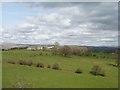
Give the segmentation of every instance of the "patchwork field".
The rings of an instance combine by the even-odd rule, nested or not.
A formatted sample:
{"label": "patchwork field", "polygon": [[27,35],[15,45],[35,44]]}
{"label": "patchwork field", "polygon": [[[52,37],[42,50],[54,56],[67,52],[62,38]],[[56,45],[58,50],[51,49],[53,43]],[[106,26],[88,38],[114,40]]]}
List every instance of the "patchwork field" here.
{"label": "patchwork field", "polygon": [[[14,51],[4,51],[2,54],[3,66],[3,70],[2,74],[4,76],[2,77],[3,83],[3,88],[21,87],[38,88],[117,88],[118,86],[118,68],[113,66],[111,66],[115,64],[115,60],[110,58],[98,58],[91,56],[77,56],[65,57],[57,55],[53,55],[49,52],[42,51],[43,55],[36,55],[40,53],[40,51],[34,51],[20,50],[16,50]],[[99,63],[100,65],[105,71],[106,76],[96,76],[89,73],[94,64],[95,63]],[[32,66],[22,65],[18,64],[19,60],[24,60],[29,61],[27,60],[32,60],[33,63]],[[60,70],[56,70],[49,68],[47,68],[48,65],[52,65],[56,63],[58,63],[60,67]],[[34,65],[37,63],[39,62],[43,63],[45,67],[43,68],[39,68]],[[75,71],[78,67],[79,68],[81,69],[83,73],[79,74],[75,73]],[[8,63],[9,58],[15,61],[15,64],[12,64]],[[46,54],[47,52],[47,56]]]}

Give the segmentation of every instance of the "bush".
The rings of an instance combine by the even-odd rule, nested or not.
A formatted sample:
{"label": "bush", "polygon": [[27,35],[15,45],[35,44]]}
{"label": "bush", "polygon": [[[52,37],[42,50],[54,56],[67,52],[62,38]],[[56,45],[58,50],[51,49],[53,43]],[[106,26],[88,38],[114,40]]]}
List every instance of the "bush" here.
{"label": "bush", "polygon": [[102,69],[99,65],[94,65],[91,71],[90,72],[91,74],[96,75],[105,76],[105,71],[103,70]]}
{"label": "bush", "polygon": [[51,68],[50,64],[49,66],[48,64],[47,68]]}
{"label": "bush", "polygon": [[94,58],[96,55],[97,54],[93,54]]}
{"label": "bush", "polygon": [[103,58],[106,58],[106,56],[103,56]]}
{"label": "bush", "polygon": [[102,76],[106,76],[105,72],[106,71],[102,70],[99,75]]}
{"label": "bush", "polygon": [[52,67],[52,69],[59,70],[60,69],[59,64],[55,63]]}
{"label": "bush", "polygon": [[36,64],[36,67],[39,67],[44,68],[44,64],[39,62]]}
{"label": "bush", "polygon": [[13,64],[15,64],[14,60],[8,60],[8,63]]}
{"label": "bush", "polygon": [[20,60],[19,63],[21,65],[26,65],[27,64],[25,60]]}
{"label": "bush", "polygon": [[78,69],[76,69],[75,73],[80,73],[78,74],[82,73],[82,71],[79,67]]}
{"label": "bush", "polygon": [[42,51],[39,55],[41,56],[42,55]]}
{"label": "bush", "polygon": [[27,62],[25,63],[29,66],[32,66],[33,62],[32,64],[32,60],[30,60]]}

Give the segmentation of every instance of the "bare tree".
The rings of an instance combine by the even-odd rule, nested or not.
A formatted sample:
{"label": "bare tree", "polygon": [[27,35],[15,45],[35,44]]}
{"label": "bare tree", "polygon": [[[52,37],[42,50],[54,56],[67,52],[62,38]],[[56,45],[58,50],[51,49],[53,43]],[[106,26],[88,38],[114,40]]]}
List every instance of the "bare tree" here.
{"label": "bare tree", "polygon": [[80,55],[78,56],[84,55],[88,55],[89,53],[89,49],[87,47],[83,47],[73,46],[71,48],[73,56],[74,55]]}
{"label": "bare tree", "polygon": [[115,62],[117,66],[120,66],[120,61],[119,57],[120,53],[120,49],[119,48],[115,51],[116,52],[111,54],[114,55],[116,58]]}
{"label": "bare tree", "polygon": [[57,49],[59,49],[59,45],[61,45],[57,42],[55,42],[54,45],[53,50],[52,50],[54,55],[57,55],[59,50]]}
{"label": "bare tree", "polygon": [[68,46],[66,45],[64,46],[59,49],[59,54],[63,56],[67,57],[71,55],[71,48]]}
{"label": "bare tree", "polygon": [[59,45],[59,42],[55,42],[54,45],[55,47],[59,47],[60,43]]}
{"label": "bare tree", "polygon": [[87,47],[82,47],[78,48],[80,49],[80,54],[83,55],[88,55],[89,53],[89,51]]}

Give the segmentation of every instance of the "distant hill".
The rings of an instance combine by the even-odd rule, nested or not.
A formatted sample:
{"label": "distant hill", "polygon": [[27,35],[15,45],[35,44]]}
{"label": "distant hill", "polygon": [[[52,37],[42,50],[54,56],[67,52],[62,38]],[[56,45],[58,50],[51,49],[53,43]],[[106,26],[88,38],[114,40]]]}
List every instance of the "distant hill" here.
{"label": "distant hill", "polygon": [[119,48],[116,47],[113,47],[101,46],[85,46],[95,51],[115,51]]}
{"label": "distant hill", "polygon": [[[102,46],[78,46],[81,47],[86,47],[92,50],[97,51],[109,51],[107,52],[111,51],[115,51],[119,48],[116,47],[112,47]],[[42,44],[21,44],[7,43],[2,43],[2,45],[0,45],[0,48],[4,48],[15,47],[19,46],[23,47],[22,46],[24,47],[27,46],[25,47],[34,46],[32,45],[36,46],[40,45],[45,46]],[[49,44],[48,46],[50,46]],[[75,46],[77,46],[76,44]],[[73,44],[73,46],[74,46],[74,45]]]}

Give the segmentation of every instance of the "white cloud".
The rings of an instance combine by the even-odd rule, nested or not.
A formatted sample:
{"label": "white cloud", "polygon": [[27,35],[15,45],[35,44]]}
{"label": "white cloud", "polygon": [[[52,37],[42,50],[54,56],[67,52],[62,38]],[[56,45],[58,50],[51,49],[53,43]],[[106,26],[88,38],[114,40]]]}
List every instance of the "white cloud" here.
{"label": "white cloud", "polygon": [[63,22],[64,27],[70,27],[71,25],[71,20],[70,19],[66,19],[61,22],[62,24]]}
{"label": "white cloud", "polygon": [[[84,5],[85,3],[83,5],[81,4],[79,5],[78,3],[76,6],[72,5],[70,6],[62,7],[54,8],[56,9],[50,8],[51,10],[52,11],[46,14],[45,12],[46,8],[44,8],[44,11],[40,12],[38,12],[38,15],[34,16],[28,16],[22,23],[12,27],[12,32],[6,33],[4,35],[4,40],[8,41],[12,40],[11,41],[20,43],[39,43],[44,44],[44,43],[48,44],[52,43],[56,41],[60,42],[62,44],[68,44],[87,45],[114,45],[112,44],[116,45],[118,33],[117,32],[116,21],[115,23],[116,18],[115,13],[111,13],[117,11],[116,9],[112,9],[112,10],[108,8],[104,9],[103,7],[107,7],[103,4],[95,5],[91,6],[90,4]],[[109,6],[115,6],[112,4],[106,4]],[[112,40],[114,43],[111,43]],[[98,9],[99,7],[100,9],[100,10]],[[108,10],[108,15],[107,13]],[[90,11],[91,9],[91,13]],[[112,19],[112,23],[111,21]]]}
{"label": "white cloud", "polygon": [[100,41],[113,41],[113,39],[107,38],[102,38],[104,39],[100,39]]}
{"label": "white cloud", "polygon": [[3,32],[3,28],[1,26],[0,28],[0,33],[2,33]]}
{"label": "white cloud", "polygon": [[4,28],[0,27],[0,43],[2,43],[3,42],[2,37],[3,29]]}

